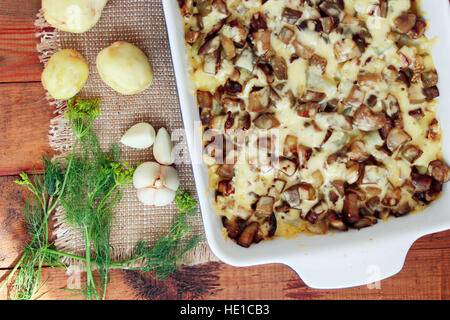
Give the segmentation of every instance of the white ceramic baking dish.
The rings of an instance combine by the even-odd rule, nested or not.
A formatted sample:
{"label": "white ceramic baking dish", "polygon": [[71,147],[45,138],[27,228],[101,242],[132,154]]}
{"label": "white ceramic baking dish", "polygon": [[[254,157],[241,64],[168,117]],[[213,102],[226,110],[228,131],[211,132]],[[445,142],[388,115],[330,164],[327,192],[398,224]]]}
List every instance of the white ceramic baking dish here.
{"label": "white ceramic baking dish", "polygon": [[[179,12],[177,0],[162,0],[178,90],[180,103],[186,134],[207,240],[211,249],[220,260],[234,266],[248,266],[272,263],[281,263],[290,266],[308,286],[315,288],[341,288],[369,284],[394,275],[401,270],[408,251],[413,242],[424,235],[450,229],[450,199],[445,188],[443,197],[432,204],[425,212],[392,219],[385,223],[381,221],[373,227],[341,233],[338,232],[323,236],[311,236],[301,235],[297,238],[291,239],[279,238],[252,246],[247,249],[240,247],[230,240],[225,240],[221,232],[222,226],[221,221],[212,205],[211,195],[207,192],[208,182],[208,172],[205,165],[201,162],[201,141],[199,132],[199,115],[193,95],[193,87],[188,74],[189,66],[185,54],[182,20]],[[450,13],[448,0],[424,0],[421,8],[425,12],[430,28],[427,33],[427,37],[440,38],[432,52],[439,75],[440,103],[438,119],[450,119],[450,91],[445,90],[450,84],[450,70],[448,60],[450,52]],[[441,121],[444,134],[444,157],[450,161],[449,121]]]}

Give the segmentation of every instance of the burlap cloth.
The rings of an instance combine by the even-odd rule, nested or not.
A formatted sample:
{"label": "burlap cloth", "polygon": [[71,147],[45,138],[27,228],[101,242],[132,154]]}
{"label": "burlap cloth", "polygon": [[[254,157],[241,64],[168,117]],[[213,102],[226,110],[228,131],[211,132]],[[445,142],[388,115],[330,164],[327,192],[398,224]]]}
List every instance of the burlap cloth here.
{"label": "burlap cloth", "polygon": [[[149,122],[157,130],[162,126],[172,133],[183,128],[161,1],[153,0],[110,0],[104,10],[100,20],[94,28],[83,34],[72,34],[53,30],[45,21],[41,11],[38,15],[36,25],[39,29],[40,42],[37,47],[41,60],[45,64],[52,54],[61,49],[75,49],[84,55],[90,67],[90,74],[86,85],[80,95],[86,97],[96,97],[102,99],[101,107],[102,113],[94,125],[94,129],[102,146],[106,151],[111,143],[118,142],[127,129],[138,122]],[[143,206],[137,199],[135,190],[130,186],[124,189],[124,195],[116,213],[116,220],[111,237],[111,243],[114,248],[113,259],[124,259],[130,256],[137,241],[142,239],[152,244],[161,236],[168,232],[171,220],[177,210],[174,204],[164,207],[155,207]],[[135,44],[146,53],[153,66],[155,78],[151,87],[141,94],[130,96],[120,95],[103,83],[95,67],[96,56],[104,48],[119,40],[126,41]],[[61,116],[66,106],[64,101],[52,101],[49,97],[49,103],[55,106],[56,117],[51,122],[49,137],[51,147],[63,154],[71,150],[73,139],[67,121]],[[65,223],[63,213],[59,210],[56,216],[56,247],[66,252],[83,255],[84,240],[80,234]],[[191,234],[201,234],[203,239],[199,246],[188,254],[186,259],[190,265],[216,260],[205,242],[200,212],[189,221],[192,228]],[[187,149],[184,141],[175,141],[174,144],[181,143],[185,152],[183,161],[175,166],[179,175],[181,188],[196,196],[196,191]],[[123,159],[131,164],[153,160],[152,149],[136,150],[122,145]]]}

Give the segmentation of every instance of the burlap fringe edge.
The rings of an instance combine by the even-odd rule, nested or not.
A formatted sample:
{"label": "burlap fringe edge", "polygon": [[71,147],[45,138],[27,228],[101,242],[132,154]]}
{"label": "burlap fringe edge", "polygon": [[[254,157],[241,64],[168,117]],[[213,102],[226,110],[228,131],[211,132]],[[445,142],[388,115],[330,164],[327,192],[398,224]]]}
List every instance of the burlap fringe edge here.
{"label": "burlap fringe edge", "polygon": [[[54,106],[56,116],[51,120],[48,137],[50,147],[58,153],[57,157],[64,157],[71,149],[73,138],[68,121],[64,117],[64,113],[67,109],[67,104],[65,101],[55,100],[47,93],[46,97],[50,105]],[[35,21],[35,27],[40,31],[35,34],[41,40],[37,45],[37,49],[41,63],[46,64],[52,55],[61,49],[58,31],[46,22],[42,10],[40,10]],[[55,224],[55,246],[60,250],[67,252],[71,252],[70,242],[74,240],[70,236],[71,227],[64,223],[64,214],[63,209],[58,207],[54,218]],[[186,254],[185,259],[188,265],[193,265],[200,264],[212,261],[219,261],[217,257],[211,252],[207,243],[203,242]],[[124,260],[133,255],[133,248],[128,249],[115,249],[113,253],[113,261]],[[70,266],[72,265],[83,266],[83,263],[76,259],[63,258],[63,262]],[[131,267],[138,267],[143,265],[142,261],[128,265]]]}

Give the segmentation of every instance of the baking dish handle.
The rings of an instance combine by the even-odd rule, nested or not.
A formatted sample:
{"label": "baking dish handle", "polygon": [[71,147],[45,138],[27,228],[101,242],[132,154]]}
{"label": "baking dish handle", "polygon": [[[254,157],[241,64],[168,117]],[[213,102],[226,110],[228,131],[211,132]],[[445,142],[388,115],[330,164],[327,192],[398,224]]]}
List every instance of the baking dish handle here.
{"label": "baking dish handle", "polygon": [[416,239],[408,238],[389,242],[380,243],[373,241],[362,249],[352,250],[348,250],[348,248],[337,249],[332,251],[325,250],[316,253],[308,252],[307,254],[293,258],[284,261],[285,264],[292,268],[309,287],[319,289],[335,289],[365,285],[369,288],[379,288],[381,285],[379,281],[394,275],[400,271],[404,264],[408,250]]}

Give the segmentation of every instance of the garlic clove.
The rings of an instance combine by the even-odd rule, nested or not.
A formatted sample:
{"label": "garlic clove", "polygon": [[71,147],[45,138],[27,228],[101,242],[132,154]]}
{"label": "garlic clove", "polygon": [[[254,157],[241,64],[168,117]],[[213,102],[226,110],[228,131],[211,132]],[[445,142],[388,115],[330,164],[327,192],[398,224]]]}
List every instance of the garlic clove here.
{"label": "garlic clove", "polygon": [[155,200],[157,197],[158,193],[158,189],[152,188],[142,188],[137,190],[137,196],[140,202],[145,205],[153,205],[155,204]]}
{"label": "garlic clove", "polygon": [[127,131],[123,136],[121,140],[122,143],[127,146],[138,149],[143,149],[148,148],[154,144],[155,138],[155,130],[150,124],[146,123],[138,123],[133,126],[129,129]]}
{"label": "garlic clove", "polygon": [[167,165],[171,165],[174,161],[174,157],[172,154],[173,145],[169,134],[165,128],[160,128],[158,131],[153,148],[153,153],[156,160],[161,164]]}
{"label": "garlic clove", "polygon": [[157,206],[164,206],[168,205],[174,201],[176,195],[176,191],[163,187],[164,188],[157,189],[157,193],[155,199],[154,205]]}
{"label": "garlic clove", "polygon": [[151,187],[155,186],[160,177],[161,167],[158,163],[154,162],[145,162],[138,166],[135,171],[133,177],[133,184],[136,189]]}
{"label": "garlic clove", "polygon": [[167,188],[175,191],[178,189],[180,182],[179,183],[179,178],[177,172],[173,167],[167,166],[161,166],[161,173],[160,178],[162,182],[163,185]]}
{"label": "garlic clove", "polygon": [[160,188],[152,188],[147,188],[137,189],[137,196],[140,202],[145,205],[154,206],[163,206],[168,205],[174,201],[177,192],[164,187]]}

